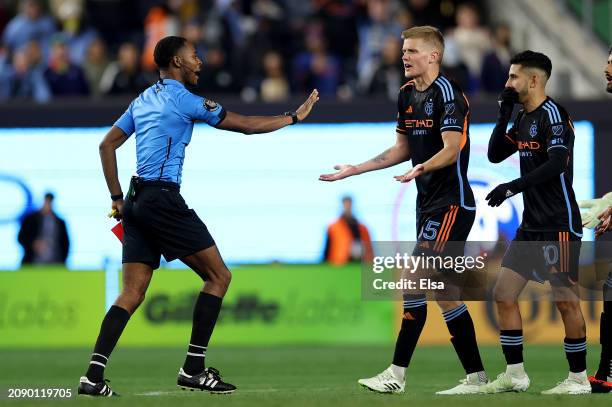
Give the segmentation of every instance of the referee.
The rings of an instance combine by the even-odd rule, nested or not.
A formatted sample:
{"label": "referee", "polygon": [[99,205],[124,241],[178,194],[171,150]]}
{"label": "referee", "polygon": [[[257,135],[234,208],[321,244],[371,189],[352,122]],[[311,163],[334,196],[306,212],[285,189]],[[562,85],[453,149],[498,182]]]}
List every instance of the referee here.
{"label": "referee", "polygon": [[[305,119],[318,99],[318,91],[314,90],[298,109],[278,116],[244,116],[227,111],[214,101],[194,95],[185,88],[185,84],[196,85],[203,63],[197,55],[194,46],[182,37],[170,36],[158,41],[154,51],[154,60],[160,71],[160,80],[134,99],[125,112],[115,123],[100,144],[100,153],[104,175],[111,195],[113,213],[116,219],[122,219],[124,228],[122,290],[102,322],[86,375],[80,378],[78,394],[93,396],[117,396],[104,381],[104,370],[110,356],[130,317],[142,302],[154,270],[159,267],[161,254],[168,261],[179,259],[197,273],[205,282],[194,307],[192,332],[185,361],[178,373],[177,383],[182,389],[205,390],[214,393],[232,393],[237,387],[222,380],[219,371],[204,364],[207,346],[217,320],[223,298],[229,286],[231,276],[207,228],[194,211],[188,207],[180,194],[181,177],[186,145],[190,143],[194,122],[201,121],[220,129],[249,134],[272,132]],[[115,151],[135,132],[138,177],[133,177],[125,199],[118,177]]]}

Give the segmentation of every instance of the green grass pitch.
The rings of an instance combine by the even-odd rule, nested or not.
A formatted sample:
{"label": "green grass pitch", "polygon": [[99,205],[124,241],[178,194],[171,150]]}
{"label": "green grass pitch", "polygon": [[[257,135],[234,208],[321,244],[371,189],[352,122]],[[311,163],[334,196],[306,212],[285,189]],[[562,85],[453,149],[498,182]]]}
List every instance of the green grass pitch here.
{"label": "green grass pitch", "polygon": [[[566,376],[567,366],[561,346],[526,346],[526,366],[533,384],[527,393],[515,394],[460,396],[434,396],[435,391],[451,387],[462,377],[462,370],[450,345],[418,348],[408,373],[407,391],[400,395],[381,395],[364,390],[355,382],[358,378],[371,376],[388,366],[392,355],[392,346],[380,347],[355,346],[345,347],[279,347],[275,348],[241,347],[211,348],[207,354],[207,363],[222,370],[224,378],[238,386],[237,392],[231,395],[211,395],[206,393],[184,391],[176,387],[176,373],[184,358],[185,348],[129,348],[118,346],[106,371],[112,386],[123,397],[114,399],[73,398],[69,400],[7,400],[7,387],[31,388],[70,387],[75,393],[78,379],[85,369],[90,349],[50,350],[0,350],[0,405],[115,406],[145,407],[152,406],[296,406],[309,405],[342,407],[347,406],[492,406],[564,406],[579,407],[612,406],[612,394],[572,396],[543,396],[538,393]],[[493,376],[502,371],[504,364],[500,349],[494,346],[481,348],[489,376]],[[590,347],[589,352],[590,373],[596,365],[599,347]]]}

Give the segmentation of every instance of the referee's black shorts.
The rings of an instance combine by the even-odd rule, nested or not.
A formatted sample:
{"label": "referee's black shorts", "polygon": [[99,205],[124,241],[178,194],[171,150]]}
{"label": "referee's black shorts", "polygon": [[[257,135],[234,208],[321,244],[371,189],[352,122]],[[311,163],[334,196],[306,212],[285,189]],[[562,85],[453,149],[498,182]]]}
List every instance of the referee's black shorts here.
{"label": "referee's black shorts", "polygon": [[122,210],[124,234],[122,263],[143,263],[149,265],[154,269],[159,268],[161,254],[168,262],[178,258],[182,258],[215,245],[215,243],[206,226],[198,216],[193,209],[189,209],[181,195],[178,184],[159,181],[141,181],[134,202],[127,198]]}

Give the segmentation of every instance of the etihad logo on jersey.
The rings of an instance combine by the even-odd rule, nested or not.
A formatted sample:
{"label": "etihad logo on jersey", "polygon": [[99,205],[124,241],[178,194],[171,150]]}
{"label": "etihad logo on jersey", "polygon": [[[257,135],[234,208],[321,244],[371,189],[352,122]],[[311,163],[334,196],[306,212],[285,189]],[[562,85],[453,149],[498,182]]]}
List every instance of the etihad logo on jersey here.
{"label": "etihad logo on jersey", "polygon": [[423,119],[410,119],[405,121],[406,128],[432,128],[434,125],[434,121],[431,119],[421,120]]}
{"label": "etihad logo on jersey", "polygon": [[540,150],[541,146],[539,142],[535,141],[517,141],[517,144],[518,150]]}

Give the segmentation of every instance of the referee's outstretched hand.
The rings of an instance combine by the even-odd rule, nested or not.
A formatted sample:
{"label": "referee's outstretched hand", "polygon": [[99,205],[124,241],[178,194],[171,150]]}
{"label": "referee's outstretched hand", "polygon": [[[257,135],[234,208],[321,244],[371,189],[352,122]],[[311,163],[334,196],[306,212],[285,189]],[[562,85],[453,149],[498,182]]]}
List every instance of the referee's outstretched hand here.
{"label": "referee's outstretched hand", "polygon": [[343,179],[357,174],[358,172],[356,167],[352,165],[346,164],[342,164],[340,165],[334,165],[334,169],[338,171],[336,173],[326,174],[320,175],[319,180],[323,181],[327,181],[329,182]]}
{"label": "referee's outstretched hand", "polygon": [[303,121],[310,113],[314,105],[319,99],[319,94],[317,89],[314,89],[304,103],[296,110],[296,114],[298,118],[298,121]]}

